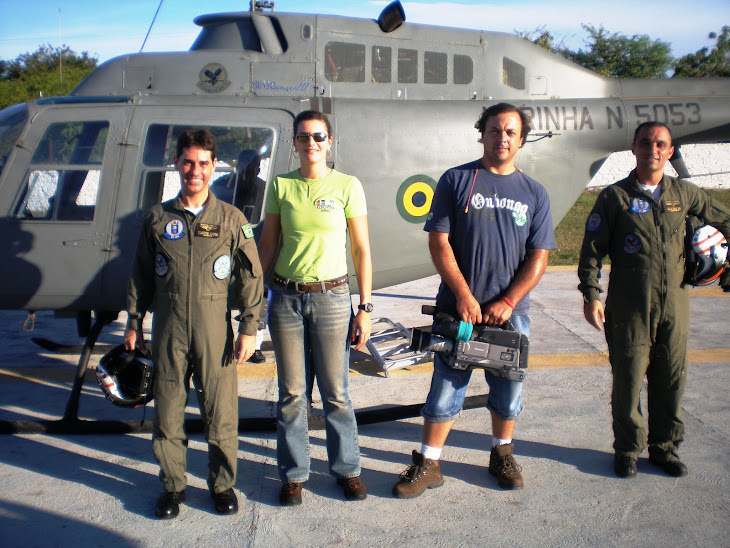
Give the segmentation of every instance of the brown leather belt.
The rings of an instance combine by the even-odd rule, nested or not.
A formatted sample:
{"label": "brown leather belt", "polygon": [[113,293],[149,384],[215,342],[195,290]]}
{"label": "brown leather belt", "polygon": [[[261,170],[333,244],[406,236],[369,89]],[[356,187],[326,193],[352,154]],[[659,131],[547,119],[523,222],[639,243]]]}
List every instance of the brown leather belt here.
{"label": "brown leather belt", "polygon": [[344,276],[336,279],[313,282],[300,282],[284,278],[274,273],[273,278],[274,282],[288,289],[303,293],[316,292],[320,292],[324,293],[332,289],[348,282],[348,276]]}

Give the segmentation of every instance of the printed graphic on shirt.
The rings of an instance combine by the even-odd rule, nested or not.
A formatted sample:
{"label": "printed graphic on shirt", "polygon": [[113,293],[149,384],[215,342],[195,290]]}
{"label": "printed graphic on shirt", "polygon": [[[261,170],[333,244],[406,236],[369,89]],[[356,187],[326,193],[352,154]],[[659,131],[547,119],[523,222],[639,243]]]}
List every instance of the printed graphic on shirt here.
{"label": "printed graphic on shirt", "polygon": [[315,206],[319,211],[326,212],[334,211],[336,203],[334,199],[317,199],[314,203]]}
{"label": "printed graphic on shirt", "polygon": [[641,247],[640,240],[636,235],[632,234],[628,234],[625,238],[624,245],[624,249],[628,254],[633,254],[639,251]]}
{"label": "printed graphic on shirt", "polygon": [[213,266],[213,273],[216,278],[220,280],[226,279],[229,275],[231,270],[231,258],[227,255],[221,255],[214,261]]}
{"label": "printed graphic on shirt", "polygon": [[512,214],[515,220],[515,224],[518,226],[523,226],[526,224],[527,220],[526,216],[520,212],[514,211],[513,210]]}
{"label": "printed graphic on shirt", "polygon": [[593,232],[599,229],[601,224],[601,217],[599,213],[593,213],[589,215],[586,224],[586,230],[592,232]]}
{"label": "printed graphic on shirt", "polygon": [[501,198],[496,194],[490,197],[484,197],[479,193],[472,195],[471,204],[472,208],[478,210],[485,208],[494,210],[499,209],[510,211],[517,226],[524,226],[527,222],[528,205],[508,198]]}
{"label": "printed graphic on shirt", "polygon": [[182,221],[178,219],[174,219],[166,224],[164,235],[163,236],[167,239],[172,240],[176,240],[181,238],[185,235],[184,225]]}
{"label": "printed graphic on shirt", "polygon": [[471,205],[474,209],[478,210],[482,209],[485,205],[485,200],[483,196],[479,193],[475,193],[477,194],[474,194],[471,200]]}
{"label": "printed graphic on shirt", "polygon": [[155,257],[155,272],[158,276],[163,277],[167,274],[168,270],[168,266],[165,258],[163,254],[159,253]]}
{"label": "printed graphic on shirt", "polygon": [[642,198],[634,197],[631,202],[631,209],[634,213],[643,214],[649,212],[651,209],[651,204],[649,201]]}

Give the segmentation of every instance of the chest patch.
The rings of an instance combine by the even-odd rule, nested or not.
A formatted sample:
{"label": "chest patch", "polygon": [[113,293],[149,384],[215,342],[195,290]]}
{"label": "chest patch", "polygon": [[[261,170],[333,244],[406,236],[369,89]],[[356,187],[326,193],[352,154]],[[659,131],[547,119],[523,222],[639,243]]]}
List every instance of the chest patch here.
{"label": "chest patch", "polygon": [[221,255],[214,261],[213,266],[213,273],[215,277],[220,280],[226,279],[229,275],[231,270],[231,258],[227,255]]}
{"label": "chest patch", "polygon": [[628,234],[625,238],[624,243],[624,250],[626,253],[633,254],[637,252],[641,249],[641,244],[639,239],[636,235],[632,234]]}
{"label": "chest patch", "polygon": [[195,228],[195,236],[211,238],[220,238],[220,225],[214,224],[203,223],[199,223]]}
{"label": "chest patch", "polygon": [[163,254],[157,253],[155,257],[155,272],[158,276],[163,277],[168,273],[169,268],[166,260]]}
{"label": "chest patch", "polygon": [[184,223],[178,219],[173,219],[167,223],[163,236],[169,240],[175,240],[179,239],[183,237],[185,233]]}
{"label": "chest patch", "polygon": [[639,214],[643,214],[649,212],[651,209],[651,204],[649,201],[642,198],[634,197],[631,201],[631,208],[632,212]]}

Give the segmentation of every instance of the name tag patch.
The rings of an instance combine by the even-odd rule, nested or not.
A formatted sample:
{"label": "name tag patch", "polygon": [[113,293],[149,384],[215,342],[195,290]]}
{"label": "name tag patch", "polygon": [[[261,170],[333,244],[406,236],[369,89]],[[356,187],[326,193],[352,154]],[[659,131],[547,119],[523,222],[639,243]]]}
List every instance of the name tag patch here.
{"label": "name tag patch", "polygon": [[211,238],[220,238],[220,225],[214,224],[203,223],[199,223],[195,228],[195,236]]}
{"label": "name tag patch", "polygon": [[680,212],[681,210],[681,204],[679,200],[665,200],[665,204],[667,212]]}

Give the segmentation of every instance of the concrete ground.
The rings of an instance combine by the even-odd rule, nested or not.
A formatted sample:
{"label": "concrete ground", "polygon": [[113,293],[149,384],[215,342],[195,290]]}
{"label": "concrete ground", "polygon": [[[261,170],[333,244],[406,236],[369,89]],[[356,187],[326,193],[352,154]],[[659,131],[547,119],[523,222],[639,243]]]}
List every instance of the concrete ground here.
{"label": "concrete ground", "polygon": [[[673,479],[641,457],[636,479],[618,479],[613,473],[609,399],[611,382],[603,335],[585,323],[574,270],[551,269],[533,294],[530,369],[525,383],[524,405],[515,436],[516,457],[523,470],[526,488],[515,492],[501,490],[486,469],[491,441],[489,414],[483,407],[462,411],[441,458],[446,484],[411,500],[395,499],[390,490],[420,444],[421,419],[416,417],[359,426],[363,473],[370,495],[364,502],[346,502],[328,471],[323,429],[311,431],[312,472],[300,508],[279,508],[275,433],[241,431],[237,490],[241,509],[235,516],[218,516],[206,488],[206,446],[200,433],[189,436],[187,499],[177,520],[159,521],[152,516],[160,488],[148,431],[133,434],[55,435],[23,433],[0,435],[0,546],[241,546],[264,547],[305,546],[472,546],[492,543],[501,546],[730,546],[730,408],[726,388],[730,383],[730,350],[727,336],[729,295],[716,288],[693,289],[689,378],[684,403],[686,439],[680,453],[690,472],[686,478]],[[62,418],[78,356],[47,353],[31,342],[31,336],[77,345],[74,322],[39,313],[34,334],[22,332],[23,312],[0,312],[0,336],[4,351],[0,359],[0,423],[8,426]],[[428,390],[431,367],[428,363],[392,371],[388,378],[369,354],[352,353],[349,394],[362,417],[374,409],[422,403]],[[270,342],[263,343],[268,363],[239,367],[239,416],[269,424],[275,413],[277,386]],[[439,279],[432,277],[375,292],[375,316],[386,316],[408,327],[429,323],[419,306],[432,303]],[[124,410],[108,403],[89,373],[81,396],[79,416],[83,421],[151,421],[151,403],[146,409]],[[101,334],[100,350],[120,342],[123,324],[120,320]],[[473,374],[469,396],[487,393],[482,374]],[[315,426],[321,424],[321,403],[315,400]],[[188,418],[199,417],[193,397]]]}

